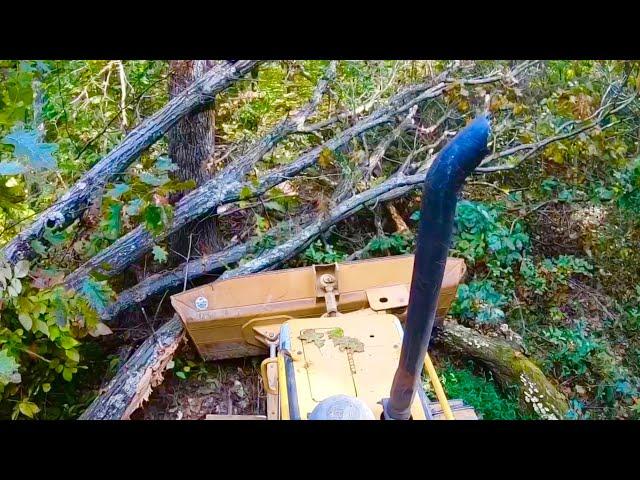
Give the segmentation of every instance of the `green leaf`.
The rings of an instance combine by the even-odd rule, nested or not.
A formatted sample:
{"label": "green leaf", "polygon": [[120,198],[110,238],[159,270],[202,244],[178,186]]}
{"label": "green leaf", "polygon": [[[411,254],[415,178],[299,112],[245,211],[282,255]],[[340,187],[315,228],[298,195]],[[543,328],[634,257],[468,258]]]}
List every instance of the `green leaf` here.
{"label": "green leaf", "polygon": [[74,349],[66,349],[65,352],[66,356],[71,360],[75,362],[79,362],[80,360],[80,356],[78,351]]}
{"label": "green leaf", "polygon": [[24,415],[30,418],[33,418],[40,410],[38,406],[35,403],[26,401],[23,401],[19,403],[19,411]]}
{"label": "green leaf", "polygon": [[160,263],[165,263],[167,260],[168,256],[167,255],[167,251],[162,247],[157,245],[153,247],[152,251],[155,262],[156,261]]}
{"label": "green leaf", "polygon": [[50,332],[49,326],[43,321],[39,319],[36,319],[35,324],[36,322],[36,330],[39,331],[48,337],[52,340],[54,340],[51,335]]}
{"label": "green leaf", "polygon": [[175,373],[177,377],[184,380],[185,378],[186,380],[186,374],[182,371],[178,371]]}
{"label": "green leaf", "polygon": [[109,238],[114,239],[120,235],[122,227],[122,221],[121,214],[123,205],[119,203],[112,203],[108,206],[107,213],[105,223],[104,222],[105,231],[109,237]]}
{"label": "green leaf", "polygon": [[17,297],[20,293],[22,290],[22,285],[19,279],[15,278],[13,278],[10,284],[7,289],[8,292],[11,297]]}
{"label": "green leaf", "polygon": [[51,387],[50,383],[44,383],[41,385],[44,393],[48,393],[51,389]]}
{"label": "green leaf", "polygon": [[25,260],[20,260],[15,264],[14,269],[14,277],[19,278],[23,278],[27,276],[29,269],[29,261]]}
{"label": "green leaf", "polygon": [[13,357],[8,355],[7,350],[0,350],[0,386],[9,384],[10,383],[21,383],[21,377],[18,371],[19,365]]}
{"label": "green leaf", "polygon": [[163,185],[168,182],[169,182],[169,178],[166,174],[161,176],[156,176],[148,172],[142,172],[139,176],[140,181],[146,184],[153,186],[159,186]]}
{"label": "green leaf", "polygon": [[67,236],[64,231],[55,231],[51,229],[47,228],[44,233],[43,237],[54,246],[58,245],[62,243],[66,240]]}
{"label": "green leaf", "polygon": [[[56,289],[53,294],[51,299],[54,309],[54,316],[56,321],[56,325],[60,327],[65,327],[67,323],[67,317],[69,316],[69,312],[66,303],[64,302],[59,289]],[[47,331],[42,332],[49,336],[48,328],[47,327]]]}
{"label": "green leaf", "polygon": [[178,169],[178,165],[174,164],[170,158],[166,154],[158,157],[155,164],[155,168],[161,171],[174,171]]}
{"label": "green leaf", "polygon": [[136,216],[139,214],[143,204],[142,200],[138,198],[138,199],[131,200],[124,208],[125,213],[130,216]]}
{"label": "green leaf", "polygon": [[72,337],[68,336],[65,336],[60,338],[60,345],[66,350],[71,349],[79,345],[80,344],[77,340]]}
{"label": "green leaf", "polygon": [[39,255],[44,255],[47,251],[44,245],[38,240],[32,240],[30,244],[33,250]]}
{"label": "green leaf", "polygon": [[240,190],[239,194],[239,198],[240,200],[244,200],[252,197],[253,193],[250,187],[249,186],[245,186]]}
{"label": "green leaf", "polygon": [[121,196],[130,191],[130,186],[124,183],[117,183],[119,184],[115,184],[113,188],[112,188],[106,192],[106,196],[107,196],[114,199],[114,200],[118,200]]}
{"label": "green leaf", "polygon": [[24,312],[19,312],[18,317],[19,321],[26,331],[31,331],[33,325],[33,321],[31,317],[28,313]]}
{"label": "green leaf", "polygon": [[282,205],[276,201],[267,201],[269,202],[265,202],[265,207],[271,210],[277,211],[282,213],[286,213],[286,208]]}
{"label": "green leaf", "polygon": [[162,210],[160,207],[153,205],[149,205],[145,210],[144,216],[145,224],[150,231],[154,233],[158,233],[162,228],[163,223],[162,220]]}
{"label": "green leaf", "polygon": [[71,381],[73,376],[73,372],[70,368],[66,367],[64,367],[63,370],[62,375],[65,381],[69,382]]}
{"label": "green leaf", "polygon": [[17,162],[0,162],[0,176],[4,176],[17,175],[25,172],[26,168]]}
{"label": "green leaf", "polygon": [[90,277],[83,282],[81,287],[81,291],[92,307],[97,311],[103,310],[107,307],[110,300],[114,295],[113,291],[106,281],[98,281]]}
{"label": "green leaf", "polygon": [[57,168],[57,163],[51,154],[59,148],[56,144],[43,143],[39,141],[39,133],[36,131],[28,131],[21,127],[19,127],[3,138],[2,143],[14,145],[14,157],[24,157],[34,169],[41,170],[51,170]]}

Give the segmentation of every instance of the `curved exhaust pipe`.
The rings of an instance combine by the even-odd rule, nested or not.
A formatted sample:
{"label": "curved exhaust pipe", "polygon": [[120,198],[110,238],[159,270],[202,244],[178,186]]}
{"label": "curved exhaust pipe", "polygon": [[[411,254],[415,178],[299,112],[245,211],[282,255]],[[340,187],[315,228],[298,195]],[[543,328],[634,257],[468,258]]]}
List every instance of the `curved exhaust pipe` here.
{"label": "curved exhaust pipe", "polygon": [[384,419],[407,420],[411,417],[411,405],[420,383],[421,374],[433,326],[449,248],[452,236],[454,217],[458,196],[467,178],[488,153],[487,143],[490,132],[488,115],[481,115],[462,130],[441,151],[426,175],[423,191],[420,220],[407,315],[399,364],[393,380],[390,397],[384,401]]}

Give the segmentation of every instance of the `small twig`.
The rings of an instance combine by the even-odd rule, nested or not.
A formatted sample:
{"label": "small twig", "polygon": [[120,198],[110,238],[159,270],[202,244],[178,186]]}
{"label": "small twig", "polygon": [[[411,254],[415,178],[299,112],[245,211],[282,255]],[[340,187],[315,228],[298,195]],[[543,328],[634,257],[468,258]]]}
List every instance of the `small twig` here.
{"label": "small twig", "polygon": [[126,100],[127,92],[126,87],[127,81],[123,63],[122,60],[118,60],[117,63],[119,71],[119,75],[121,90],[121,96],[120,107],[122,114],[122,128],[125,132],[128,125],[128,121],[126,111]]}
{"label": "small twig", "polygon": [[192,238],[193,234],[191,233],[189,236],[189,241],[188,252],[185,266],[185,270],[183,287],[183,291],[187,290],[186,289],[188,276],[188,269],[190,257],[192,242]]}

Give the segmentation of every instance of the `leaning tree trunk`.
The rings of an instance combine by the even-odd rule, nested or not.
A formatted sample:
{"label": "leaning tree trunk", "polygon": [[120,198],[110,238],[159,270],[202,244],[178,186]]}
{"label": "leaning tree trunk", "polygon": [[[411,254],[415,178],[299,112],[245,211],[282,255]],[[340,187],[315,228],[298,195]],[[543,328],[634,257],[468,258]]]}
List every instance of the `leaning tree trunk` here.
{"label": "leaning tree trunk", "polygon": [[564,418],[569,409],[567,400],[545,376],[541,370],[532,362],[528,359],[522,351],[506,340],[486,336],[454,322],[444,322],[439,334],[436,339],[447,352],[456,354],[475,360],[490,370],[500,385],[504,387],[518,386],[520,403],[522,407],[544,419],[560,419]]}
{"label": "leaning tree trunk", "polygon": [[[208,164],[213,155],[215,146],[215,116],[213,104],[209,105],[182,118],[169,133],[169,155],[179,168],[174,174],[179,181],[195,180],[197,186],[201,186],[212,177]],[[212,216],[195,224],[191,228],[180,230],[169,237],[172,251],[172,263],[180,263],[181,259],[188,257],[191,252],[203,255],[212,253],[220,248],[216,218]],[[170,60],[170,71],[169,90],[170,98],[176,97],[193,82],[205,74],[216,62],[211,60]]]}

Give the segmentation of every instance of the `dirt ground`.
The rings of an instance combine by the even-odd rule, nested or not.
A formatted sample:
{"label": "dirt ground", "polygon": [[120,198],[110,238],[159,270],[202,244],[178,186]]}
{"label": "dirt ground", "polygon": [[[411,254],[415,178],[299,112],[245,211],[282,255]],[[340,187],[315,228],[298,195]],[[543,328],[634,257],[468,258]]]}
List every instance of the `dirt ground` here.
{"label": "dirt ground", "polygon": [[[216,362],[204,362],[197,357],[191,348],[187,347],[177,355],[173,368],[166,372],[164,381],[153,392],[148,402],[130,417],[135,420],[203,420],[207,414],[266,415],[266,394],[262,388],[259,369],[261,358],[248,358]],[[179,372],[183,372],[186,378],[179,378]]]}

